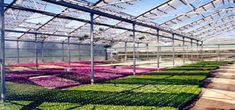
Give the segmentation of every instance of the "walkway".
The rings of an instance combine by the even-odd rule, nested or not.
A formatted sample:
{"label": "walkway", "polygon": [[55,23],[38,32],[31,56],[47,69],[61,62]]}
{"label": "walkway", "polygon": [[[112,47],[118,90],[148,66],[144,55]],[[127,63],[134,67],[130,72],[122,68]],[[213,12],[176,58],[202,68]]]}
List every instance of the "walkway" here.
{"label": "walkway", "polygon": [[[148,61],[143,61],[137,60],[136,63],[136,67],[145,68],[156,68],[157,66],[157,59],[152,59]],[[160,68],[164,68],[173,67],[173,61],[160,61]],[[110,66],[116,65],[127,66],[131,66],[133,65],[133,61],[129,61],[127,62],[117,63],[109,64],[105,64],[106,67],[107,65]],[[180,66],[184,65],[183,60],[181,59],[175,59],[175,66]],[[194,63],[191,61],[186,60],[185,64],[187,64]],[[195,60],[194,62],[195,63]]]}
{"label": "walkway", "polygon": [[213,73],[212,74],[213,77],[211,77],[205,80],[206,84],[207,83],[209,84],[203,89],[201,97],[196,103],[194,107],[190,110],[234,110],[235,108],[235,64],[233,65],[227,66],[223,66],[221,67]]}

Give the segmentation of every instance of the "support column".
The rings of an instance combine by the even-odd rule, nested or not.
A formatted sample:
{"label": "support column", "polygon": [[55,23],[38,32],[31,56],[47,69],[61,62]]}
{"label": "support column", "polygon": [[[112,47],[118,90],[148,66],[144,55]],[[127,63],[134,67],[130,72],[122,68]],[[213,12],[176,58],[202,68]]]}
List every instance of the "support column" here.
{"label": "support column", "polygon": [[185,37],[183,37],[183,64],[185,64]]}
{"label": "support column", "polygon": [[191,62],[193,62],[193,40],[191,38]]}
{"label": "support column", "polygon": [[190,58],[189,53],[189,44],[187,44],[186,48],[187,46],[186,52],[187,60],[191,59]]}
{"label": "support column", "polygon": [[35,65],[37,71],[38,69],[38,60],[37,47],[37,34],[35,34],[35,39],[34,43],[35,49],[34,47],[35,51],[35,61],[36,67]]}
{"label": "support column", "polygon": [[105,52],[105,60],[108,60],[108,53],[107,48],[106,46],[104,50]]}
{"label": "support column", "polygon": [[140,55],[139,57],[140,53],[139,48],[139,43],[137,43],[137,50],[136,48],[137,52],[137,60],[140,60]]}
{"label": "support column", "polygon": [[68,52],[68,64],[69,62],[68,68],[69,70],[67,71],[70,71],[71,65],[71,56],[70,43],[70,37],[68,37],[68,48],[67,46]]}
{"label": "support column", "polygon": [[18,57],[20,57],[19,52],[19,40],[17,40],[17,61],[18,65],[20,62],[20,58]]}
{"label": "support column", "polygon": [[64,63],[65,60],[64,55],[65,57],[64,46],[64,40],[62,43],[62,59]]}
{"label": "support column", "polygon": [[79,61],[81,61],[81,44],[77,45],[80,47],[78,47],[79,57]]}
{"label": "support column", "polygon": [[124,59],[126,63],[127,60],[127,42],[125,42],[124,53],[125,51],[125,58]]}
{"label": "support column", "polygon": [[147,50],[147,60],[149,60],[149,44],[146,44]]}
{"label": "support column", "polygon": [[198,42],[200,41],[197,41],[196,46],[196,52],[197,60],[196,60],[197,62],[199,58],[199,54],[198,50],[199,52],[198,46]]}
{"label": "support column", "polygon": [[43,63],[44,61],[44,42],[40,42],[42,43],[41,46],[41,57]]}
{"label": "support column", "polygon": [[159,36],[160,38],[159,33],[159,29],[157,29],[157,67],[159,70],[160,66],[160,45],[159,42],[160,44],[159,39],[160,39]]}
{"label": "support column", "polygon": [[172,47],[173,51],[172,49],[173,53],[172,55],[173,59],[173,66],[175,66],[175,49],[174,38],[174,34],[172,34]]}
{"label": "support column", "polygon": [[204,58],[203,53],[203,40],[201,43],[201,60],[202,62]]}
{"label": "support column", "polygon": [[6,93],[5,77],[5,34],[4,29],[5,31],[4,20],[4,0],[0,0],[0,14],[1,12],[0,21],[0,26],[1,34],[0,32],[1,38],[1,53],[0,51],[1,57],[0,61],[1,63],[1,101],[3,102],[5,101]]}
{"label": "support column", "polygon": [[135,31],[135,23],[133,23],[133,75],[137,74],[136,73],[136,49],[135,42],[136,44]]}
{"label": "support column", "polygon": [[90,27],[90,49],[91,63],[91,84],[94,84],[94,46],[93,48],[94,44],[94,32],[93,34],[94,28],[94,15],[92,12],[90,15],[90,22],[91,20]]}
{"label": "support column", "polygon": [[218,61],[220,61],[220,44],[218,44],[218,50],[217,48],[218,52],[217,50],[218,54],[217,52],[218,57]]}
{"label": "support column", "polygon": [[[159,51],[162,52],[161,50],[163,49],[161,48],[163,47],[159,46]],[[160,54],[159,59],[161,62],[162,56],[162,55]]]}

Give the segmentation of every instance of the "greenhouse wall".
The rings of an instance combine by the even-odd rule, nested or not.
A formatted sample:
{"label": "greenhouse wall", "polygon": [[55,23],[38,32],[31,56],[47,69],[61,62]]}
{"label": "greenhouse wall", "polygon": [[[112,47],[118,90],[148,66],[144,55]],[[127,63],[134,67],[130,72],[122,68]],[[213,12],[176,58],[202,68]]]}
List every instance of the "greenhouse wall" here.
{"label": "greenhouse wall", "polygon": [[[59,62],[63,61],[67,62],[68,60],[68,52],[69,52],[67,44],[57,43],[45,43],[47,42],[41,43],[42,42],[38,43],[37,44],[36,54],[35,53],[35,43],[33,42],[19,42],[19,48],[17,48],[16,41],[6,41],[6,50],[5,48],[6,54],[6,64],[28,63],[35,63],[35,56],[37,54],[38,60],[39,63],[52,62]],[[90,45],[82,44],[83,45],[75,44],[70,44],[71,60],[72,61],[90,60]],[[104,60],[105,58],[106,52],[104,46],[105,45],[96,45],[95,44],[94,49],[95,60]],[[18,60],[18,54],[19,56],[19,63]],[[18,53],[19,50],[19,55]]]}

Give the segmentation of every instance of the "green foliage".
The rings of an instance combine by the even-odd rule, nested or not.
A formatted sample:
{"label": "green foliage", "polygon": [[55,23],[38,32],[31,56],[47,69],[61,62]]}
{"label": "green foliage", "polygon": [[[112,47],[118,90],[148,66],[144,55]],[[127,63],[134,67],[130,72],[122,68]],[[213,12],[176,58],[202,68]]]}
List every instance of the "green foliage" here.
{"label": "green foliage", "polygon": [[210,70],[217,68],[219,65],[228,64],[228,62],[199,62],[201,63],[192,64],[179,67],[172,68],[161,72],[155,72],[147,75],[143,75],[131,76],[115,80],[110,81],[100,84],[89,85],[85,85],[78,87],[65,90],[50,90],[37,86],[18,84],[7,82],[7,98],[8,102],[0,104],[0,109],[8,110],[27,109],[38,109],[55,110],[59,109],[61,110],[65,109],[92,110],[107,110],[111,109],[118,110],[151,110],[155,109],[162,110],[175,110],[180,108],[186,103],[191,100],[199,94],[201,90],[200,86],[200,81],[204,79]]}

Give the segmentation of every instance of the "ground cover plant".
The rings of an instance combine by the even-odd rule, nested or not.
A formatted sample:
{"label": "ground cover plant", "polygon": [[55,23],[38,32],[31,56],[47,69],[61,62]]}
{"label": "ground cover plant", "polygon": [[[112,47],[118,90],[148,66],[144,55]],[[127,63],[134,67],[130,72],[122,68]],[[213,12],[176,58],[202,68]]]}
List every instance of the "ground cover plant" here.
{"label": "ground cover plant", "polygon": [[[38,86],[23,84],[18,84],[10,82],[7,83],[7,102],[0,104],[0,109],[8,110],[27,109],[38,109],[55,110],[59,109],[72,110],[72,109],[83,110],[138,110],[174,110],[179,109],[185,105],[189,101],[199,94],[201,90],[200,86],[201,82],[208,74],[209,70],[217,68],[220,65],[226,64],[231,62],[199,62],[199,63],[182,66],[169,69],[165,70],[161,72],[155,72],[148,74],[142,75],[130,76],[97,84],[91,85],[84,85],[77,87],[63,90],[57,89],[52,90],[44,88]],[[191,70],[185,70],[181,68],[196,68]],[[200,73],[196,73],[199,71],[204,71]],[[174,74],[175,71],[178,74]]]}
{"label": "ground cover plant", "polygon": [[[71,66],[72,70],[71,72],[65,72],[65,68],[68,66],[68,62],[49,63],[45,64],[40,64],[39,67],[40,69],[36,70],[32,69],[33,70],[13,71],[9,71],[7,75],[6,76],[7,81],[23,84],[39,85],[40,86],[50,88],[65,88],[75,86],[79,84],[89,84],[91,78],[90,65],[88,61],[81,61],[79,62],[71,62]],[[99,65],[105,63],[104,61],[96,61],[94,70],[96,74],[94,76],[95,82],[103,82],[109,80],[116,79],[122,77],[129,76],[133,74],[133,68],[129,66],[115,66]],[[156,68],[136,68],[136,74],[144,74],[149,72],[159,70]],[[24,66],[25,67],[34,68],[35,64],[22,64],[18,65],[12,65],[9,67],[20,67]]]}

